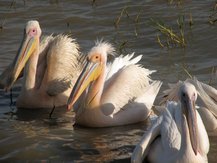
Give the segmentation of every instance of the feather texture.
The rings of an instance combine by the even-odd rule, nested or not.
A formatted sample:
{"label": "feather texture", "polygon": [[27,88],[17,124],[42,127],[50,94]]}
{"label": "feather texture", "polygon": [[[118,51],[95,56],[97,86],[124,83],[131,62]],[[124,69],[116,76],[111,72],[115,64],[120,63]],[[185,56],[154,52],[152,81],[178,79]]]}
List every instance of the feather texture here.
{"label": "feather texture", "polygon": [[[209,134],[214,135],[212,134],[216,135],[217,133],[217,100],[216,102],[217,94],[217,90],[214,88],[208,85],[197,80],[195,76],[193,79],[187,79],[183,82],[184,81],[179,81],[175,84],[169,84],[169,89],[165,90],[164,93],[164,94],[160,103],[160,105],[165,105],[165,103],[169,100],[178,101],[178,91],[183,83],[190,83],[194,85],[197,91],[198,95],[198,99],[196,105],[198,106],[196,106],[200,115],[207,130]],[[160,112],[163,110],[162,107],[158,107],[157,111],[161,110]]]}
{"label": "feather texture", "polygon": [[[98,42],[90,51],[87,57],[87,64],[81,74],[75,85],[77,86],[72,90],[77,90],[72,92],[69,104],[73,106],[75,100],[73,98],[81,96],[81,92],[85,96],[83,104],[79,101],[80,106],[76,104],[76,123],[91,127],[104,127],[122,125],[131,124],[145,120],[149,116],[154,101],[161,86],[162,82],[158,81],[152,81],[150,78],[150,74],[154,72],[143,67],[138,63],[141,59],[142,55],[134,57],[134,53],[129,55],[116,57],[112,62],[107,63],[107,56],[115,52],[111,44],[104,42]],[[79,90],[86,90],[85,94]]]}
{"label": "feather texture", "polygon": [[[13,62],[9,66],[3,73],[0,78],[0,86],[10,88],[14,83],[17,79],[20,74],[23,76],[23,83],[21,91],[16,103],[17,107],[28,108],[51,108],[66,105],[68,97],[74,83],[80,72],[83,65],[83,60],[85,57],[79,51],[79,47],[76,40],[67,35],[60,34],[56,36],[52,34],[49,36],[41,36],[41,29],[38,21],[32,20],[28,21],[25,28],[23,40],[16,56]],[[22,69],[24,73],[21,73]]]}
{"label": "feather texture", "polygon": [[81,68],[81,65],[78,60],[80,56],[79,49],[79,47],[75,40],[71,38],[66,35],[57,35],[52,41],[50,44],[47,54],[47,82],[47,93],[50,95],[54,96],[63,92],[70,88],[71,86],[75,81],[80,72]]}
{"label": "feather texture", "polygon": [[[172,101],[167,101],[165,109],[148,130],[144,134],[141,140],[136,147],[133,152],[131,159],[131,163],[139,163],[144,161],[144,159],[150,162],[160,163],[163,162],[173,163],[188,162],[207,162],[207,154],[209,150],[209,139],[202,121],[199,115],[196,110],[196,118],[194,119],[194,116],[190,116],[182,109],[187,109],[186,112],[190,111],[192,107],[187,107],[182,99],[180,95],[178,98],[178,102]],[[189,93],[183,97],[186,99],[186,97],[191,99],[191,103],[194,103],[196,99],[192,98],[196,93],[196,89],[188,83],[183,83],[178,92],[181,96],[184,93]],[[189,129],[189,120],[196,120],[196,125],[195,128],[199,129],[195,131],[197,137],[194,137],[198,144],[197,154],[194,153],[192,146],[192,142],[189,135],[193,133]],[[188,85],[187,89],[183,89],[183,85]],[[192,109],[195,110],[195,108]]]}

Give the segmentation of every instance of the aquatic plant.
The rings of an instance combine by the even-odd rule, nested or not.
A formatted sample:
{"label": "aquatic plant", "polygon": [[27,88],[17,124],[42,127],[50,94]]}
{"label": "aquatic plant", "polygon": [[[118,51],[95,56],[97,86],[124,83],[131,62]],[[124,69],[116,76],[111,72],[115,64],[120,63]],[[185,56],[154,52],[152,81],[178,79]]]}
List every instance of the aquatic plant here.
{"label": "aquatic plant", "polygon": [[161,36],[157,35],[157,41],[161,47],[165,47],[170,48],[179,46],[180,47],[185,47],[186,45],[186,41],[184,33],[184,17],[182,16],[177,20],[178,30],[174,30],[173,28],[168,25],[167,25],[162,21],[155,20],[151,18],[150,21],[152,26],[159,31]]}
{"label": "aquatic plant", "polygon": [[[12,0],[12,2],[10,4],[10,8],[14,8],[15,10],[16,6],[16,0]],[[25,4],[25,1],[24,2]]]}
{"label": "aquatic plant", "polygon": [[132,16],[130,17],[128,10],[130,8],[129,6],[125,6],[121,11],[117,18],[115,19],[114,24],[115,28],[117,29],[119,26],[120,22],[122,18],[122,17],[126,15],[126,16],[129,20],[133,22],[132,24],[134,24],[134,33],[137,38],[138,34],[138,26],[140,17],[143,11],[143,9],[140,9],[138,13],[138,15],[137,13],[134,19]]}
{"label": "aquatic plant", "polygon": [[118,28],[120,22],[122,17],[123,17],[124,14],[127,15],[128,19],[129,17],[129,15],[127,11],[128,6],[126,6],[121,10],[120,14],[116,19],[114,23],[115,28]]}
{"label": "aquatic plant", "polygon": [[[182,69],[184,71],[188,78],[194,79],[193,78],[194,75],[190,72],[191,67],[190,69],[189,66],[183,63],[182,65],[178,64],[175,64],[175,65],[178,69]],[[217,75],[216,77],[217,71],[217,67],[213,66],[214,67],[211,67],[210,77],[208,83],[208,85],[212,86],[214,81],[216,81]]]}
{"label": "aquatic plant", "polygon": [[117,37],[113,37],[112,42],[114,43],[116,50],[117,53],[120,54],[127,53],[126,48],[127,48],[129,44],[129,40],[126,40],[126,39],[118,41],[119,40],[115,38]]}
{"label": "aquatic plant", "polygon": [[176,63],[174,64],[175,70],[177,77],[177,79],[182,78],[187,78],[185,77],[189,78],[193,78],[193,76],[191,72],[191,68],[187,63],[183,62],[181,63]]}
{"label": "aquatic plant", "polygon": [[[151,18],[150,21],[152,26],[160,32],[161,33],[157,35],[157,41],[161,47],[173,48],[174,47],[186,47],[187,43],[185,33],[185,25],[188,23],[189,26],[192,27],[194,22],[193,23],[193,18],[191,13],[184,13],[186,14],[180,16],[177,20],[177,28],[173,27],[173,28],[168,25],[166,25],[163,21],[155,20]],[[133,29],[135,30],[131,31],[134,35],[136,37],[138,37],[143,34],[139,34],[140,24],[144,24],[141,19],[143,18],[141,18],[144,13],[144,8],[142,7],[138,10],[137,14],[132,16],[130,12],[131,11],[131,7],[135,7],[136,6],[125,5],[121,10],[114,22],[114,26],[118,32],[120,25],[121,20],[122,21],[126,21],[131,24],[130,25],[131,27],[134,26]],[[180,0],[176,1],[179,2],[183,2]],[[175,1],[170,1],[171,3]],[[186,21],[185,19],[186,16]]]}
{"label": "aquatic plant", "polygon": [[213,25],[213,23],[214,25],[216,21],[217,23],[217,2],[215,2],[215,5],[214,3],[213,7],[211,11],[211,14],[209,16],[209,23]]}
{"label": "aquatic plant", "polygon": [[96,6],[96,0],[92,0],[91,4],[92,6]]}
{"label": "aquatic plant", "polygon": [[193,77],[186,66],[182,65],[183,72],[184,71],[187,75],[188,77],[192,79]]}
{"label": "aquatic plant", "polygon": [[192,15],[192,13],[189,13],[189,26],[192,27],[194,23]]}
{"label": "aquatic plant", "polygon": [[[211,69],[210,78],[208,84],[211,85],[212,85],[213,79],[217,78],[217,75],[216,77],[217,73],[217,67],[214,67],[214,65]],[[216,73],[216,74],[215,74],[215,73]]]}
{"label": "aquatic plant", "polygon": [[138,36],[138,32],[139,22],[140,24],[139,20],[141,15],[142,15],[143,9],[140,9],[134,20],[135,25],[134,32],[136,37]]}
{"label": "aquatic plant", "polygon": [[[12,0],[10,4],[9,9],[16,9],[16,0]],[[4,29],[5,21],[6,21],[6,17],[4,17],[0,24],[0,31]],[[24,6],[26,5],[26,0],[23,0]]]}
{"label": "aquatic plant", "polygon": [[1,20],[0,29],[1,30],[3,30],[5,22],[6,19],[4,18],[2,22]]}
{"label": "aquatic plant", "polygon": [[128,45],[128,40],[125,40],[119,44],[118,49],[120,53],[123,53],[123,51],[126,47],[127,43]]}
{"label": "aquatic plant", "polygon": [[[141,16],[143,12],[143,8],[139,9],[137,14],[133,16],[131,14],[130,16],[129,9],[133,6],[129,6],[127,5],[122,8],[120,13],[119,14],[116,18],[114,22],[114,26],[117,32],[117,36],[116,34],[113,39],[116,46],[116,48],[120,54],[124,52],[126,52],[126,48],[129,44],[130,46],[130,41],[131,41],[134,39],[130,40],[122,37],[124,37],[120,31],[119,33],[119,26],[121,21],[126,21],[126,19],[127,19],[127,23],[131,22],[130,23],[130,25],[133,26],[134,30],[129,32],[132,34],[132,32],[134,36],[137,37],[139,36],[138,29],[139,31],[140,16]],[[116,38],[119,37],[121,37],[121,41],[119,41],[117,42],[116,40],[120,40],[120,38],[118,39]],[[124,20],[121,19],[125,18]]]}
{"label": "aquatic plant", "polygon": [[178,6],[182,4],[182,0],[167,0],[167,3],[170,5],[174,4]]}

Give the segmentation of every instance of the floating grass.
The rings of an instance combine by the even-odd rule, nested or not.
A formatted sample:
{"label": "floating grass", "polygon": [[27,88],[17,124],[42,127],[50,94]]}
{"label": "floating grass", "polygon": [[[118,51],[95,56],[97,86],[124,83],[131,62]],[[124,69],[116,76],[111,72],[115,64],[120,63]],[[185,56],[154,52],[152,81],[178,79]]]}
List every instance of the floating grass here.
{"label": "floating grass", "polygon": [[192,15],[192,13],[189,13],[189,26],[192,27],[194,23]]}
{"label": "floating grass", "polygon": [[117,28],[118,28],[122,17],[123,17],[124,14],[127,15],[128,19],[129,17],[129,15],[127,10],[128,8],[128,6],[126,6],[121,10],[120,14],[116,19],[114,23],[116,29]]}
{"label": "floating grass", "polygon": [[140,17],[142,14],[143,10],[141,8],[140,10],[136,16],[136,19],[135,17],[134,21],[137,25],[139,22]]}
{"label": "floating grass", "polygon": [[10,5],[10,8],[15,8],[16,6],[16,0],[13,0]]}
{"label": "floating grass", "polygon": [[175,31],[172,27],[169,26],[164,24],[162,21],[158,21],[151,18],[150,21],[152,26],[160,32],[160,35],[157,35],[157,41],[161,47],[165,47],[169,48],[176,47],[185,47],[186,45],[186,41],[184,33],[184,17],[179,17],[178,21],[177,19],[178,30]]}
{"label": "floating grass", "polygon": [[92,6],[96,6],[96,0],[92,0],[91,4]]}
{"label": "floating grass", "polygon": [[1,23],[0,28],[0,30],[3,30],[3,25]]}
{"label": "floating grass", "polygon": [[3,30],[5,22],[5,18],[1,23],[0,26],[0,30]]}
{"label": "floating grass", "polygon": [[119,25],[123,17],[126,17],[128,21],[129,20],[128,24],[130,21],[130,25],[133,25],[134,26],[134,30],[133,32],[135,37],[138,37],[139,35],[138,30],[139,28],[140,18],[143,12],[143,8],[141,8],[135,16],[130,15],[129,11],[130,7],[133,7],[131,6],[127,6],[123,7],[120,13],[116,19],[115,18],[114,25],[117,30],[119,27]]}
{"label": "floating grass", "polygon": [[209,23],[213,25],[214,24],[217,22],[217,2],[215,2],[215,5],[214,3],[213,7],[211,11],[211,14],[209,16]]}
{"label": "floating grass", "polygon": [[215,76],[215,69],[217,68],[213,67],[212,66],[210,77],[208,84],[211,85],[213,81],[213,76]]}
{"label": "floating grass", "polygon": [[170,5],[175,5],[179,6],[184,2],[181,0],[167,0],[167,3]]}
{"label": "floating grass", "polygon": [[189,71],[187,69],[187,67],[186,69],[183,65],[182,68],[187,75],[188,77],[192,79],[193,78]]}
{"label": "floating grass", "polygon": [[[12,0],[10,4],[9,9],[16,9],[16,0]],[[0,24],[0,31],[4,29],[5,21],[6,21],[6,17],[4,17]],[[26,4],[26,0],[23,0],[24,4],[25,7]]]}
{"label": "floating grass", "polygon": [[142,16],[143,9],[140,9],[140,10],[136,16],[134,20],[135,25],[134,29],[134,33],[137,38],[138,36],[138,29],[140,21],[139,22],[140,18],[141,14]]}
{"label": "floating grass", "polygon": [[124,41],[117,43],[117,48],[120,54],[123,54],[121,53],[125,52],[126,47],[129,42],[128,40],[124,40]]}
{"label": "floating grass", "polygon": [[[187,74],[187,77],[192,79],[193,77],[194,76],[190,73],[189,68],[189,66],[187,64],[183,63],[181,64],[175,64],[175,65],[177,69],[177,71],[181,72],[180,71],[181,69],[182,73],[183,71],[186,76]],[[185,76],[184,75],[184,77],[185,77]]]}

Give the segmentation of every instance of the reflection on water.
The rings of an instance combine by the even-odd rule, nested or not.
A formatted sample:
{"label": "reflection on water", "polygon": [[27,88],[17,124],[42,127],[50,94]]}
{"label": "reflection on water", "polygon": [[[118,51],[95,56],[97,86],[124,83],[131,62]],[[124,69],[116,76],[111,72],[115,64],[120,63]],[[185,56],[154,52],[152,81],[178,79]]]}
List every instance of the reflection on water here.
{"label": "reflection on water", "polygon": [[[81,46],[82,52],[86,52],[93,46],[94,42],[97,38],[103,38],[113,43],[117,48],[119,52],[127,53],[135,51],[138,54],[143,54],[142,64],[147,68],[159,71],[153,75],[153,79],[161,79],[164,83],[161,90],[165,89],[168,82],[175,82],[179,79],[184,80],[187,76],[182,67],[187,68],[190,73],[197,76],[197,78],[203,82],[207,83],[212,79],[212,86],[217,87],[216,73],[217,30],[216,25],[209,25],[208,20],[213,2],[200,0],[192,2],[184,2],[181,6],[169,5],[163,0],[134,1],[122,0],[116,1],[112,0],[98,1],[92,6],[91,1],[81,0],[46,1],[42,0],[34,1],[10,1],[2,0],[0,4],[0,73],[11,62],[15,55],[22,38],[23,30],[26,22],[31,19],[36,19],[40,22],[43,34],[60,33],[71,33],[77,40]],[[139,140],[144,131],[147,129],[148,123],[142,123],[133,125],[118,127],[98,129],[86,128],[79,126],[73,126],[73,112],[65,112],[65,108],[56,109],[50,120],[49,116],[50,110],[25,110],[21,109],[17,110],[14,106],[10,106],[10,93],[5,93],[0,89],[0,160],[9,161],[13,162],[18,160],[23,161],[41,160],[58,161],[69,161],[74,160],[79,161],[128,161],[135,145]],[[161,19],[173,27],[176,27],[176,20],[180,15],[192,13],[194,24],[192,28],[188,28],[187,36],[188,40],[186,49],[177,48],[168,50],[166,49],[161,49],[156,40],[157,31],[149,25],[150,18],[156,18]],[[208,157],[210,162],[215,162],[215,156],[217,148],[217,141],[216,137],[210,137],[210,151]],[[20,92],[21,81],[13,88],[13,103]],[[114,23],[120,15],[123,8],[128,8],[122,16],[116,29]],[[214,66],[214,75],[210,74]]]}
{"label": "reflection on water", "polygon": [[91,129],[78,126],[72,126],[73,113],[67,114],[58,114],[58,118],[54,114],[52,119],[45,118],[50,114],[43,111],[30,111],[20,109],[17,114],[7,116],[1,119],[0,131],[0,141],[1,147],[0,151],[1,155],[1,160],[13,161],[14,160],[42,160],[59,161],[82,160],[91,161],[95,160],[97,161],[120,160],[129,158],[134,146],[139,140],[140,137],[143,133],[142,128],[146,128],[147,123],[143,123],[121,127],[99,129],[95,128]]}

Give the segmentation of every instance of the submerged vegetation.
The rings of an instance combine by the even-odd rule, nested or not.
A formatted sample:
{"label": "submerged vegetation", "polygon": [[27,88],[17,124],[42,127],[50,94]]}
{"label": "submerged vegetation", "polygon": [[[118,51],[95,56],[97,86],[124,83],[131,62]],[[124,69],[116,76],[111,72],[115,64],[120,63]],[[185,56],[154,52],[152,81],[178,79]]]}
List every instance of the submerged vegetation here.
{"label": "submerged vegetation", "polygon": [[[175,64],[176,66],[179,70],[183,70],[183,71],[186,75],[187,77],[192,79],[194,75],[190,72],[190,68],[191,69],[188,65],[184,64],[180,65],[179,64]],[[215,82],[217,78],[216,74],[217,72],[217,67],[213,66],[212,68],[211,66],[211,72],[207,74],[210,74],[209,81],[207,81],[208,85],[213,85]]]}
{"label": "submerged vegetation", "polygon": [[129,42],[128,40],[125,40],[121,42],[114,42],[117,44],[117,48],[120,53],[122,54],[124,52],[126,47]]}
{"label": "submerged vegetation", "polygon": [[3,30],[5,22],[5,18],[1,23],[0,26],[0,30]]}
{"label": "submerged vegetation", "polygon": [[[130,26],[134,29],[131,33],[133,34],[134,38],[132,38],[132,39],[136,38],[142,35],[140,35],[138,30],[140,26],[138,25],[141,23],[140,18],[143,12],[143,8],[139,9],[137,14],[132,16],[129,11],[132,9],[132,6],[125,5],[121,10],[119,14],[116,18],[114,22],[114,26],[117,31],[117,35],[121,35],[122,38],[122,36],[120,32],[118,32],[118,31],[120,27],[121,22],[124,22],[126,20],[132,22],[129,24],[133,26]],[[127,37],[126,40],[124,37],[122,41],[116,41],[117,37],[116,35],[113,39],[116,46],[119,52],[122,53],[124,50],[126,53],[126,46],[127,48],[129,44],[130,46],[130,41]]]}
{"label": "submerged vegetation", "polygon": [[92,0],[91,4],[92,6],[96,6],[96,0]]}
{"label": "submerged vegetation", "polygon": [[182,0],[167,0],[168,4],[173,5],[171,4],[180,5],[182,4]]}
{"label": "submerged vegetation", "polygon": [[185,47],[186,45],[186,40],[184,32],[184,17],[182,16],[177,20],[178,30],[174,30],[173,28],[168,25],[167,25],[161,21],[158,21],[151,18],[150,21],[152,26],[160,32],[160,37],[158,34],[157,37],[157,41],[161,47],[165,47],[170,48],[179,46],[180,47]]}
{"label": "submerged vegetation", "polygon": [[211,70],[210,80],[209,80],[208,84],[211,85],[212,85],[213,81],[217,80],[217,67],[212,67]]}
{"label": "submerged vegetation", "polygon": [[125,6],[121,11],[120,13],[115,20],[114,23],[115,28],[118,29],[122,18],[125,16],[131,21],[134,26],[134,36],[138,37],[139,33],[138,35],[138,31],[139,23],[141,23],[140,20],[140,16],[142,15],[143,11],[142,7],[134,17],[130,16],[129,11],[128,13],[128,8],[129,10],[130,6]]}
{"label": "submerged vegetation", "polygon": [[[0,31],[3,30],[6,22],[6,17],[3,17],[0,24]],[[16,0],[12,0],[10,3],[9,8],[10,9],[16,9]],[[26,0],[23,0],[24,7],[26,4]]]}
{"label": "submerged vegetation", "polygon": [[209,17],[209,23],[213,25],[214,24],[217,22],[217,2],[214,3],[216,4],[214,4],[212,9],[211,12],[212,12]]}
{"label": "submerged vegetation", "polygon": [[[116,18],[114,22],[114,26],[117,31],[120,27],[121,22],[127,21],[131,21],[130,25],[133,25],[133,32],[130,32],[136,37],[141,37],[142,33],[138,30],[143,28],[145,28],[140,26],[143,25],[150,25],[155,28],[158,32],[157,37],[157,41],[159,45],[163,48],[172,48],[179,47],[183,48],[187,46],[187,39],[185,26],[186,26],[188,22],[188,25],[191,29],[193,25],[194,24],[192,15],[191,13],[187,14],[183,14],[173,21],[176,21],[177,26],[172,26],[168,24],[166,24],[163,20],[157,19],[152,19],[154,18],[144,20],[145,16],[144,7],[141,5],[140,9],[138,10],[136,16],[134,13],[133,17],[130,11],[136,6],[125,5],[121,10],[119,14]],[[181,0],[168,0],[168,4],[178,4],[176,5],[183,3],[183,1]],[[188,18],[185,20],[186,16]]]}
{"label": "submerged vegetation", "polygon": [[174,67],[173,67],[175,71],[175,74],[177,78],[177,80],[183,78],[183,79],[188,78],[193,78],[194,75],[193,75],[191,71],[191,67],[186,63],[174,63]]}
{"label": "submerged vegetation", "polygon": [[121,20],[125,13],[126,16],[127,14],[128,19],[129,17],[129,15],[127,11],[128,6],[126,6],[121,10],[120,14],[116,19],[114,23],[115,28],[118,28]]}

